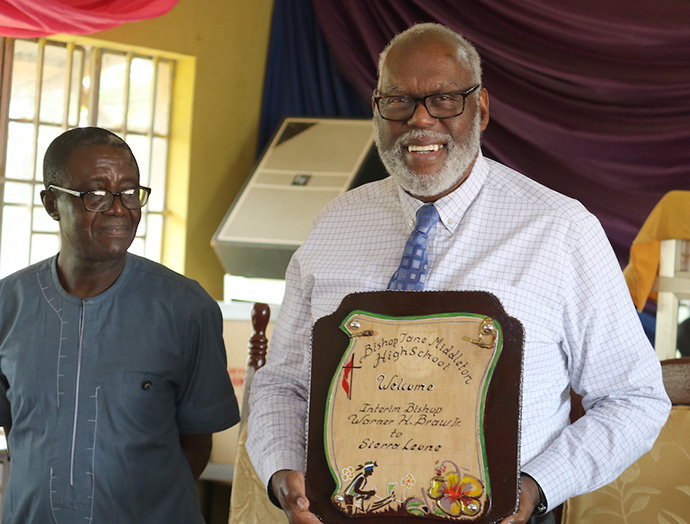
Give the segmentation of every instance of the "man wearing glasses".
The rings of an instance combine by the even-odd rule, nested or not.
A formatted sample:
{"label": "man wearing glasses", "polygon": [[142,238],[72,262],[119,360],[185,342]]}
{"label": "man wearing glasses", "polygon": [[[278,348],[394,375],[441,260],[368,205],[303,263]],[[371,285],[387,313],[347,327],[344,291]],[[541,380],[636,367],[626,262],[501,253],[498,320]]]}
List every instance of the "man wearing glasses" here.
{"label": "man wearing glasses", "polygon": [[60,226],[61,252],[0,281],[0,423],[5,427],[12,459],[10,478],[3,511],[3,523],[29,524],[90,522],[203,524],[195,483],[209,460],[212,433],[229,427],[239,420],[237,402],[228,376],[219,307],[199,284],[146,259],[128,253],[151,190],[140,185],[137,162],[126,142],[108,131],[95,127],[69,130],[51,142],[44,159],[44,190],[40,193],[46,211]]}
{"label": "man wearing glasses", "polygon": [[[267,365],[256,374],[252,386],[248,449],[257,471],[292,523],[318,524],[319,519],[310,512],[304,488],[304,437],[307,409],[311,326],[316,320],[335,311],[344,296],[355,292],[391,289],[414,290],[485,290],[497,295],[508,314],[519,319],[525,327],[524,370],[520,456],[522,476],[519,510],[500,524],[553,523],[550,511],[568,498],[606,484],[651,447],[671,408],[661,380],[660,364],[643,331],[613,252],[598,221],[577,202],[552,191],[481,154],[479,137],[489,122],[489,96],[482,86],[480,58],[471,44],[454,32],[437,24],[419,24],[396,36],[379,57],[379,82],[372,101],[376,146],[390,177],[349,191],[328,205],[317,217],[309,237],[293,257],[286,276],[286,293],[273,333]],[[406,267],[403,249],[411,232],[426,235],[423,254]],[[587,415],[569,426],[569,386],[583,396]]]}

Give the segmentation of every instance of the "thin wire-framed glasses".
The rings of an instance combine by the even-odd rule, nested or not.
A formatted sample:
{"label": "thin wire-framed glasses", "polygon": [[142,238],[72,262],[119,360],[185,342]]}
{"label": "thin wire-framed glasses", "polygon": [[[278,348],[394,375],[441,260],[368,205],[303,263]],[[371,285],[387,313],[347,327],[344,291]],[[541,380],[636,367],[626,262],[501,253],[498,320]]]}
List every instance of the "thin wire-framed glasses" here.
{"label": "thin wire-framed glasses", "polygon": [[112,207],[115,197],[119,197],[123,206],[127,209],[132,210],[140,209],[147,204],[150,195],[151,189],[143,186],[139,186],[121,191],[117,193],[113,193],[107,190],[100,189],[81,192],[50,184],[47,189],[50,190],[55,189],[66,193],[81,199],[86,209],[93,212],[103,212],[108,210]]}
{"label": "thin wire-framed glasses", "polygon": [[373,99],[378,109],[380,116],[384,119],[394,121],[404,121],[410,119],[413,115],[419,102],[423,103],[430,116],[440,119],[451,118],[461,115],[464,111],[466,98],[479,88],[480,83],[462,91],[439,93],[416,97],[404,95],[376,96]]}

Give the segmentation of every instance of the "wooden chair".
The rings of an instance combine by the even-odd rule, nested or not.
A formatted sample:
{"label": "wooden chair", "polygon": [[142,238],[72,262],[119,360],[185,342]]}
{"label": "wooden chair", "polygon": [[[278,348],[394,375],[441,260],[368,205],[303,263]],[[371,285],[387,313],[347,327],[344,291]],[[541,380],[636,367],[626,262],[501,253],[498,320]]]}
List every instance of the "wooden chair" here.
{"label": "wooden chair", "polygon": [[630,261],[624,269],[624,275],[633,300],[641,312],[650,297],[657,302],[656,322],[655,351],[661,360],[676,358],[676,347],[679,305],[679,301],[690,298],[690,191],[674,190],[664,195],[652,210],[633,241],[630,250]]}
{"label": "wooden chair", "polygon": [[251,389],[251,385],[255,372],[265,364],[268,345],[266,331],[270,316],[270,308],[267,304],[257,303],[252,310],[252,324],[254,332],[249,341],[249,352],[244,383],[239,437],[234,469],[230,506],[229,524],[284,524],[288,522],[284,513],[273,505],[268,498],[265,487],[258,477],[250,461],[245,447],[247,439],[247,421],[249,414],[249,400]]}
{"label": "wooden chair", "polygon": [[651,451],[636,461],[615,481],[593,492],[570,499],[564,505],[561,524],[690,524],[690,357],[662,361],[664,385],[673,405],[669,418]]}

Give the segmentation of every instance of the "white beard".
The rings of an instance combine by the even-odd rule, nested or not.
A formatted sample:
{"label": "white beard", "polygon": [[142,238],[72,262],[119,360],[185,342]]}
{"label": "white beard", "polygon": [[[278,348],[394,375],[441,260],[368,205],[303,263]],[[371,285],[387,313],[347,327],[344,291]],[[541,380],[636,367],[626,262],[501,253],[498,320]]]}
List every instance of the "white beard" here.
{"label": "white beard", "polygon": [[[479,150],[481,131],[479,113],[476,118],[470,131],[467,135],[464,143],[454,142],[452,135],[426,130],[417,129],[408,132],[398,138],[393,146],[387,149],[382,149],[380,133],[380,118],[374,118],[374,138],[381,159],[388,172],[405,191],[414,196],[423,197],[433,197],[441,194],[454,186],[464,177],[467,170],[474,160]],[[435,173],[421,175],[409,169],[403,159],[404,153],[402,144],[411,139],[429,139],[446,143],[447,153],[447,158],[440,170]]]}

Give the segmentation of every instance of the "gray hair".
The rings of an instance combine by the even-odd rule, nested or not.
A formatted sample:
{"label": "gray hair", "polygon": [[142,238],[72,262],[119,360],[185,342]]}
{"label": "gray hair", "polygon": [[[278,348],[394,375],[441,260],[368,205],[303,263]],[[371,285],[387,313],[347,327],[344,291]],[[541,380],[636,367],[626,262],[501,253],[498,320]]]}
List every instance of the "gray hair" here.
{"label": "gray hair", "polygon": [[417,39],[423,40],[431,38],[443,39],[456,44],[458,52],[464,60],[466,66],[472,77],[474,82],[481,84],[482,70],[480,57],[474,46],[460,34],[441,24],[435,23],[418,23],[399,33],[388,43],[379,56],[378,67],[378,83],[377,88],[380,88],[381,74],[384,62],[390,50],[395,44],[406,41]]}
{"label": "gray hair", "polygon": [[138,165],[130,148],[124,140],[110,131],[97,127],[84,127],[69,130],[63,133],[53,140],[46,151],[43,162],[43,181],[46,188],[50,185],[61,185],[68,173],[66,166],[73,151],[80,148],[94,146],[109,146],[124,149],[128,152],[138,169]]}

